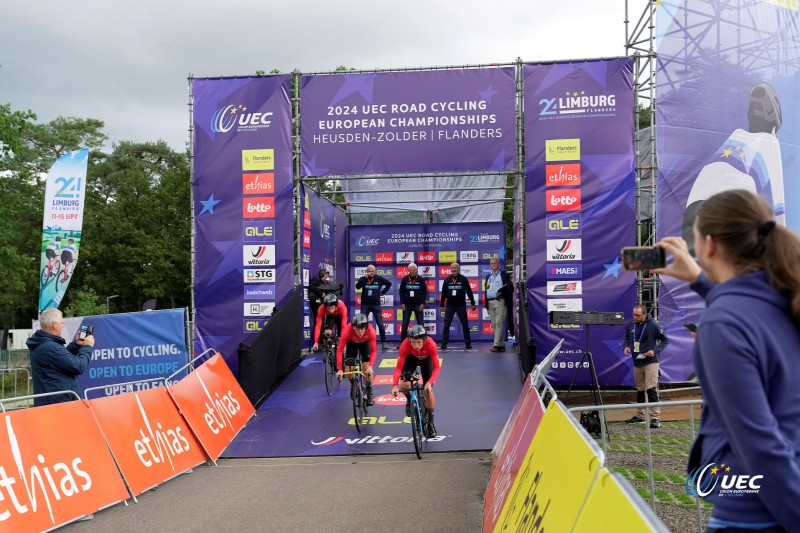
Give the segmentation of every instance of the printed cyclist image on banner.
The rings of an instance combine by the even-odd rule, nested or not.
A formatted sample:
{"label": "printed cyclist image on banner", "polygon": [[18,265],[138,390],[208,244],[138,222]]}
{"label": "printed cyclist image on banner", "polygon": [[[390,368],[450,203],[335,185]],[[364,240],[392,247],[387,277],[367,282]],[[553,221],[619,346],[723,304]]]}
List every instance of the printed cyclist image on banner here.
{"label": "printed cyclist image on banner", "polygon": [[[746,189],[758,194],[771,205],[777,222],[800,232],[800,108],[794,105],[800,92],[797,82],[799,49],[784,44],[798,38],[798,2],[727,2],[711,0],[703,10],[689,9],[685,2],[674,2],[660,10],[657,27],[658,66],[656,82],[659,97],[656,104],[656,135],[658,159],[657,218],[658,237],[681,236],[693,245],[692,225],[698,208],[704,200],[716,193],[733,188]],[[685,283],[666,276],[661,278],[659,297],[660,323],[670,337],[669,356],[662,361],[662,369],[670,364],[675,354],[690,353],[694,341],[682,324],[698,321],[705,308],[704,302]],[[693,365],[688,355],[675,370],[680,380],[688,380],[695,374]],[[729,50],[729,54],[708,56],[705,50]],[[742,54],[748,55],[748,62],[735,59]]]}
{"label": "printed cyclist image on banner", "polygon": [[195,260],[196,354],[212,347],[221,353],[234,374],[238,374],[237,346],[241,343],[249,344],[269,320],[273,310],[289,296],[293,286],[294,263],[293,208],[291,132],[290,75],[278,75],[253,78],[194,79],[192,86],[194,97],[193,120],[195,134],[193,186],[195,231]]}
{"label": "printed cyclist image on banner", "polygon": [[[98,387],[104,387],[88,393],[89,399],[131,392],[125,387],[116,384],[142,380],[150,380],[132,385],[132,391],[145,390],[164,385],[164,378],[173,374],[188,363],[185,335],[185,309],[172,309],[85,317],[81,324],[94,326],[95,341],[90,364],[84,373],[79,376],[79,382],[83,390]],[[171,383],[177,382],[188,373],[185,369],[174,377]]]}
{"label": "printed cyclist image on banner", "polygon": [[41,249],[39,311],[59,306],[72,276],[77,262],[82,233],[83,209],[85,202],[85,191],[88,160],[88,149],[82,149],[62,155],[53,165],[47,174]]}
{"label": "printed cyclist image on banner", "polygon": [[[524,65],[526,148],[526,260],[528,267],[527,299],[530,305],[529,324],[541,353],[545,353],[563,337],[566,342],[548,377],[555,385],[569,385],[586,349],[584,326],[552,325],[547,313],[551,311],[624,311],[628,316],[636,301],[636,273],[622,271],[620,248],[635,245],[635,234],[632,58],[610,60]],[[592,326],[590,341],[600,385],[632,385],[632,372],[621,348],[624,327]],[[589,384],[588,362],[584,362],[586,370],[578,372],[576,383]]]}
{"label": "printed cyclist image on banner", "polygon": [[304,175],[335,175],[512,170],[515,166],[515,80],[513,67],[496,68],[370,73],[350,73],[302,76],[301,85],[301,155]]}
{"label": "printed cyclist image on banner", "polygon": [[[490,319],[485,308],[484,280],[490,271],[489,260],[497,256],[503,269],[506,265],[506,228],[503,222],[362,226],[349,226],[350,298],[349,309],[360,309],[361,293],[355,289],[355,282],[365,275],[367,264],[375,264],[377,274],[391,282],[392,286],[381,299],[387,338],[399,341],[402,324],[402,313],[399,292],[400,283],[408,273],[408,263],[417,263],[419,276],[426,282],[427,294],[424,323],[431,336],[438,341],[442,338],[443,316],[439,305],[442,283],[450,274],[450,265],[455,262],[460,264],[460,273],[468,279],[477,306],[474,311],[466,301],[471,340],[492,340],[494,336]],[[455,316],[450,328],[450,340],[463,340],[462,325]]]}

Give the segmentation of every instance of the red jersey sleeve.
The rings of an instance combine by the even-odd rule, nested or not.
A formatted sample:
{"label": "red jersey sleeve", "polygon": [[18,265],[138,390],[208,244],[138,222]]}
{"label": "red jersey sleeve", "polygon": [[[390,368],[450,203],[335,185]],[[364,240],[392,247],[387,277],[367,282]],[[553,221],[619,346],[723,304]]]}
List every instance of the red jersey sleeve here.
{"label": "red jersey sleeve", "polygon": [[327,313],[325,306],[320,306],[318,309],[315,324],[314,338],[313,336],[314,343],[318,342],[319,337],[321,332],[322,324]]}
{"label": "red jersey sleeve", "polygon": [[423,352],[431,358],[433,368],[429,382],[432,384],[434,384],[440,372],[440,361],[438,357],[438,349],[435,343],[431,337],[427,337],[425,344],[423,348]]}
{"label": "red jersey sleeve", "polygon": [[411,346],[406,338],[401,344],[399,349],[398,358],[396,366],[393,377],[393,384],[394,386],[398,385],[406,357],[411,350]]}
{"label": "red jersey sleeve", "polygon": [[352,334],[351,326],[352,325],[348,324],[343,326],[343,330],[340,336],[340,341],[337,350],[336,356],[338,369],[343,369],[342,363],[343,361],[343,355],[344,349],[346,345]]}
{"label": "red jersey sleeve", "polygon": [[376,332],[372,324],[368,324],[366,336],[368,340],[369,356],[369,365],[373,368],[377,358],[376,339]]}

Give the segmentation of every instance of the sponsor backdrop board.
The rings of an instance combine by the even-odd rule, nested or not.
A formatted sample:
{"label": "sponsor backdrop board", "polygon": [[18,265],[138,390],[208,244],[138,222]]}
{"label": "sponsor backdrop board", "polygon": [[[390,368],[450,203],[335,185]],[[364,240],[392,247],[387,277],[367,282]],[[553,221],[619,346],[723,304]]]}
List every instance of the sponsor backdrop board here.
{"label": "sponsor backdrop board", "polygon": [[[732,2],[709,0],[700,11],[686,2],[674,2],[660,10],[657,25],[658,69],[655,76],[659,98],[656,105],[656,133],[658,161],[657,216],[658,238],[682,234],[684,221],[690,232],[692,219],[684,215],[690,206],[717,192],[731,188],[744,188],[757,193],[771,204],[777,221],[800,232],[800,107],[794,104],[800,87],[797,82],[799,48],[785,44],[797,41],[799,16],[797,2]],[[693,340],[682,324],[698,321],[705,307],[703,301],[682,282],[663,276],[659,298],[660,322],[672,340],[662,361],[662,371],[668,379],[685,380],[693,377],[694,369],[690,356]],[[727,50],[726,54],[709,56],[706,51]],[[753,56],[747,61],[737,60],[743,54]]]}
{"label": "sponsor backdrop board", "polygon": [[[361,309],[361,293],[355,289],[355,282],[364,275],[368,264],[375,264],[377,274],[391,282],[392,286],[382,299],[383,318],[388,339],[399,340],[402,324],[402,313],[399,295],[400,282],[408,273],[408,263],[418,264],[418,274],[426,281],[428,298],[425,308],[424,322],[429,333],[438,343],[442,338],[443,312],[439,306],[441,285],[450,274],[450,263],[459,262],[461,272],[469,281],[477,306],[476,311],[467,306],[471,340],[492,340],[494,335],[490,319],[484,307],[485,301],[484,280],[490,271],[489,259],[497,256],[503,269],[506,263],[505,223],[500,222],[484,223],[362,226],[349,226],[349,258],[351,287],[349,309],[357,310]],[[457,341],[463,338],[461,323],[456,315],[451,326],[450,339]]]}
{"label": "sponsor backdrop board", "polygon": [[195,259],[196,354],[213,347],[222,353],[234,374],[238,373],[237,346],[241,343],[249,343],[291,292],[293,284],[294,238],[290,229],[293,224],[290,75],[279,75],[253,78],[193,79],[194,168],[193,181],[195,236]]}
{"label": "sponsor backdrop board", "polygon": [[515,169],[515,69],[511,67],[372,73],[344,73],[303,76],[301,82],[301,154],[304,176],[476,171],[509,171]]}
{"label": "sponsor backdrop board", "polygon": [[[555,384],[564,385],[571,383],[578,365],[585,369],[577,373],[576,384],[589,384],[588,362],[581,363],[587,331],[584,326],[551,325],[547,313],[551,311],[623,311],[629,316],[636,299],[636,275],[622,270],[620,248],[635,244],[632,59],[621,59],[524,66],[526,123],[526,259],[528,274],[527,298],[530,305],[530,327],[541,354],[546,354],[563,336],[565,343],[547,378]],[[632,385],[631,363],[624,357],[621,344],[624,333],[623,327],[591,326],[591,347],[601,385]]]}
{"label": "sponsor backdrop board", "polygon": [[[323,380],[322,354],[313,354],[304,360],[269,397],[224,452],[223,457],[279,457],[365,454],[414,453],[410,422],[404,413],[405,399],[401,394],[397,400],[391,397],[391,379],[396,364],[397,350],[379,351],[375,369],[375,405],[368,408],[361,434],[355,427],[348,382],[335,383],[332,397],[327,396]],[[494,446],[511,412],[519,393],[520,383],[516,352],[490,353],[488,345],[484,345],[481,352],[454,353],[450,351],[443,353],[441,372],[435,384],[437,403],[435,418],[438,436],[425,442],[425,450],[431,452],[489,450]]]}

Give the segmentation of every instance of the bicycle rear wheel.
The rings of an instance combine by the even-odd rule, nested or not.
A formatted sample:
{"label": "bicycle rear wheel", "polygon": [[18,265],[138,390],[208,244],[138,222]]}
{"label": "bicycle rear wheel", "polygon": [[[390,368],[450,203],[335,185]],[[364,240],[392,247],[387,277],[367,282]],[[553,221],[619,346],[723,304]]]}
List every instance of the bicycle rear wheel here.
{"label": "bicycle rear wheel", "polygon": [[423,440],[422,425],[420,415],[419,405],[415,398],[412,398],[411,410],[411,416],[412,436],[416,454],[418,459],[422,459],[423,447]]}
{"label": "bicycle rear wheel", "polygon": [[327,350],[323,359],[325,376],[325,381],[326,391],[329,397],[332,395],[335,374],[333,370],[334,364],[332,360],[333,355],[330,350]]}
{"label": "bicycle rear wheel", "polygon": [[362,431],[362,418],[364,415],[364,399],[360,381],[357,378],[353,383],[354,390],[353,399],[353,408],[355,424],[358,431],[360,434]]}

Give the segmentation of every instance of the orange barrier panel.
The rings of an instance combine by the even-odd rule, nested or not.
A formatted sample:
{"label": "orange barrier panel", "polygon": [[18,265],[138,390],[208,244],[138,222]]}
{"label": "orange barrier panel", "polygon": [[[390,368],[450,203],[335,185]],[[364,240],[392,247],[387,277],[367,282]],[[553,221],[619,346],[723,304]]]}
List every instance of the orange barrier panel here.
{"label": "orange barrier panel", "polygon": [[509,419],[511,429],[498,456],[487,487],[484,500],[484,510],[483,531],[493,531],[508,496],[510,490],[515,481],[524,460],[545,413],[545,408],[536,389],[530,386],[530,373],[527,381],[528,387],[523,390],[523,394],[517,404],[519,408],[515,407],[517,414],[514,420]]}
{"label": "orange barrier panel", "polygon": [[185,420],[181,416],[165,387],[90,400],[91,410],[107,441],[118,464],[123,476],[134,496],[206,461],[206,456]]}
{"label": "orange barrier panel", "polygon": [[83,402],[73,401],[0,414],[0,531],[35,532],[52,529],[75,519],[126,499],[129,495],[119,475],[113,459],[89,408]]}
{"label": "orange barrier panel", "polygon": [[208,456],[215,462],[234,437],[256,411],[249,401],[220,354],[217,354],[176,384],[168,387],[169,392]]}

